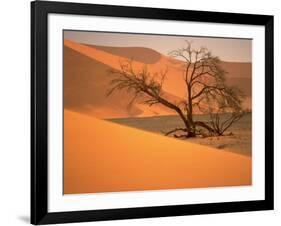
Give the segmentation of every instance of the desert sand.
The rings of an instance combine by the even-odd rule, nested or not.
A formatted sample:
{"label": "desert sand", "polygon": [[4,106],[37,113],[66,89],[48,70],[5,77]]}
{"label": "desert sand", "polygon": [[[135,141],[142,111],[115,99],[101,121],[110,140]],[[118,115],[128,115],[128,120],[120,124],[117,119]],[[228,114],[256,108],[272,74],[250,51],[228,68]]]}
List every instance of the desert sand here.
{"label": "desert sand", "polygon": [[109,122],[65,109],[64,114],[64,194],[87,193],[127,191],[169,189],[194,188],[251,185],[252,172],[251,157],[246,156],[211,148],[188,142],[166,137],[156,134],[139,130]]}
{"label": "desert sand", "polygon": [[[136,70],[141,69],[145,63],[152,73],[162,71],[168,68],[168,72],[166,80],[164,84],[165,95],[171,100],[178,102],[182,101],[185,96],[185,86],[183,85],[182,72],[179,67],[183,62],[171,58],[163,55],[151,49],[139,47],[112,47],[92,46],[74,42],[70,40],[64,40],[64,94],[65,108],[84,113],[100,118],[115,118],[138,117],[144,117],[162,115],[171,115],[176,113],[160,105],[156,105],[149,108],[137,102],[128,108],[128,104],[132,98],[132,94],[121,91],[109,97],[105,97],[105,93],[109,86],[109,82],[113,78],[109,76],[109,69],[119,69],[120,61],[125,61],[131,58],[134,58],[134,67]],[[238,85],[246,94],[247,98],[243,105],[246,109],[251,109],[251,63],[223,62],[222,65],[225,70],[228,71],[227,78],[231,85]]]}
{"label": "desert sand", "polygon": [[[155,106],[151,108],[147,108],[140,104],[136,103],[129,108],[128,109],[128,104],[133,97],[133,95],[124,91],[121,91],[106,98],[106,92],[109,87],[110,80],[113,78],[109,76],[109,70],[113,68],[114,64],[112,62],[116,62],[116,69],[119,65],[119,56],[111,56],[110,60],[106,61],[105,59],[99,58],[95,51],[91,48],[86,46],[86,49],[89,53],[85,55],[83,50],[78,49],[83,45],[78,44],[74,45],[70,45],[65,42],[64,53],[64,106],[68,109],[81,112],[100,118],[115,118],[136,116],[165,115],[174,114],[171,110],[163,106]],[[172,99],[181,99],[170,94],[165,93]],[[94,54],[92,58],[87,55]]]}
{"label": "desert sand", "polygon": [[[252,114],[248,113],[243,116],[239,121],[232,125],[226,133],[222,136],[201,136],[185,139],[187,138],[181,138],[182,140],[194,143],[208,146],[225,151],[225,150],[249,156],[253,155],[252,154]],[[176,115],[172,115],[168,116],[158,116],[148,117],[126,118],[120,118],[108,119],[108,121],[120,124],[126,126],[146,131],[151,132],[157,133],[163,135],[166,131],[170,131],[175,128],[180,128],[184,126],[182,120]],[[206,115],[195,115],[194,117],[198,120],[204,121],[207,123],[209,117]],[[181,131],[177,134],[180,135]]]}

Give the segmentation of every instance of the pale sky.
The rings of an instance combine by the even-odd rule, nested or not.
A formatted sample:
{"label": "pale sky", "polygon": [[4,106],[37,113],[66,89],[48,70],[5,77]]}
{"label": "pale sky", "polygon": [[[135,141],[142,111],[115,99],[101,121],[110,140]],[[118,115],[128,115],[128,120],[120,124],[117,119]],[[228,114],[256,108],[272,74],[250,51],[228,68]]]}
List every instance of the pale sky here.
{"label": "pale sky", "polygon": [[167,55],[171,51],[185,46],[185,40],[191,41],[194,48],[207,47],[211,51],[213,55],[220,57],[220,59],[224,61],[235,62],[252,62],[252,40],[248,39],[215,38],[207,37],[180,36],[162,35],[152,35],[121,33],[102,32],[80,31],[64,31],[64,38],[77,42],[87,44],[106,46],[123,47],[145,47],[153,49],[163,54]]}

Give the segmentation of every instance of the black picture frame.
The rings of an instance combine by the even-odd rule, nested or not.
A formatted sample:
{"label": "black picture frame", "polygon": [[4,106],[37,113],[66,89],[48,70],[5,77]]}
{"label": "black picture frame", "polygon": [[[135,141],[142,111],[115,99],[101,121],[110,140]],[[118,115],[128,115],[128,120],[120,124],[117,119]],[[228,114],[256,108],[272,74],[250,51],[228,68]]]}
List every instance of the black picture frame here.
{"label": "black picture frame", "polygon": [[[221,213],[247,211],[270,210],[274,209],[274,198],[273,145],[273,44],[273,16],[215,12],[181,10],[134,7],[72,3],[52,2],[36,1],[31,3],[31,224],[44,224],[78,222],[123,219],[175,216],[184,215]],[[233,24],[261,25],[265,27],[265,102],[265,200],[233,202],[180,205],[149,207],[81,211],[63,212],[58,212],[52,213],[48,212],[48,110],[48,75],[47,41],[48,15],[49,13],[83,15],[108,16],[130,18],[140,18],[185,21],[192,21]]]}

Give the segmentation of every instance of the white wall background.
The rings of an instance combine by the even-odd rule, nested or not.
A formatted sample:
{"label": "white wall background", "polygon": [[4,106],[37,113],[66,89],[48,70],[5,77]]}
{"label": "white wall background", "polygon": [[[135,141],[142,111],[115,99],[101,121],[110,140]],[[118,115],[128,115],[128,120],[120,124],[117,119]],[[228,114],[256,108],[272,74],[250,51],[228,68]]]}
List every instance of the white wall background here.
{"label": "white wall background", "polygon": [[[24,225],[29,223],[30,177],[29,179],[30,167],[30,127],[30,23],[30,2],[26,0],[19,0],[7,1],[0,2],[1,9],[0,18],[1,31],[0,29],[0,217],[0,225]],[[280,101],[281,91],[280,87],[281,83],[280,74],[281,50],[280,46],[281,34],[281,5],[279,0],[234,0],[230,1],[220,0],[198,0],[194,1],[182,0],[151,0],[147,1],[139,0],[79,0],[83,2],[105,4],[113,4],[150,7],[184,9],[211,11],[220,11],[244,13],[265,14],[275,15],[275,115],[281,115],[281,103]],[[115,221],[107,222],[83,223],[83,225],[88,225],[93,224],[103,226],[120,225],[124,226],[143,225],[167,226],[174,225],[193,225],[200,226],[206,225],[227,226],[238,225],[280,225],[281,219],[281,199],[280,192],[281,188],[280,175],[281,168],[280,159],[281,139],[279,138],[281,133],[280,121],[280,117],[275,117],[275,211],[267,211],[194,216],[145,219]]]}

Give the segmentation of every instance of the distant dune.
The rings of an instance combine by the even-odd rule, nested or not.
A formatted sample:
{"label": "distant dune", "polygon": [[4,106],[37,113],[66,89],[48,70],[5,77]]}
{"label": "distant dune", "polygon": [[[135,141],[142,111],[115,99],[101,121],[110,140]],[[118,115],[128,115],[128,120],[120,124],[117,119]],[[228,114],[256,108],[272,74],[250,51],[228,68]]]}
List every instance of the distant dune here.
{"label": "distant dune", "polygon": [[252,63],[246,62],[222,62],[222,66],[228,73],[227,77],[228,76],[230,78],[250,78],[251,80],[252,76]]}
{"label": "distant dune", "polygon": [[[137,103],[133,104],[129,109],[128,104],[133,97],[133,95],[124,91],[117,92],[113,95],[106,97],[106,92],[109,86],[109,83],[112,78],[108,74],[111,67],[92,58],[90,58],[66,46],[64,48],[64,104],[65,108],[89,114],[101,118],[110,118],[114,117],[118,118],[122,117],[159,115],[163,114],[168,115],[173,113],[171,110],[160,105],[149,108]],[[180,101],[180,99],[171,94],[165,93],[172,99]]]}
{"label": "distant dune", "polygon": [[247,109],[252,109],[252,63],[232,62],[224,62],[223,61],[222,66],[227,73],[226,77],[227,81],[228,84],[231,85],[239,87],[246,97],[244,103],[243,102],[243,107]]}
{"label": "distant dune", "polygon": [[97,117],[125,117],[129,115],[137,115],[143,113],[138,107],[134,105],[128,111],[127,107],[129,99],[128,94],[123,91],[117,93],[107,98],[105,96],[108,84],[110,82],[110,78],[106,73],[112,68],[105,64],[90,58],[68,47],[64,47],[64,104],[65,108],[94,115]]}
{"label": "distant dune", "polygon": [[203,146],[162,136],[115,124],[70,111],[64,110],[64,194],[106,192],[147,190],[213,187],[247,185],[251,185],[251,158],[245,156]]}
{"label": "distant dune", "polygon": [[229,85],[231,85],[238,86],[243,92],[247,97],[251,97],[252,95],[252,87],[251,82],[252,82],[251,78],[243,77],[234,77],[232,78],[228,78],[227,80]]}
{"label": "distant dune", "polygon": [[161,56],[161,54],[154,50],[148,48],[142,47],[113,47],[103,46],[91,45],[87,45],[87,46],[100,50],[107,52],[114,55],[130,59],[146,64],[153,64],[160,60]]}
{"label": "distant dune", "polygon": [[[140,47],[114,47],[96,46],[77,43],[69,40],[64,40],[64,100],[65,108],[72,110],[89,114],[101,118],[140,117],[144,116],[165,115],[175,114],[174,112],[160,105],[149,108],[140,104],[141,100],[128,108],[128,104],[133,97],[132,94],[123,91],[114,93],[111,97],[105,97],[105,93],[109,86],[109,82],[113,78],[108,75],[111,68],[119,69],[120,61],[134,58],[134,67],[137,71],[142,68],[144,64],[148,64],[148,69],[153,73],[168,69],[167,77],[163,87],[165,91],[166,96],[176,102],[182,101],[185,97],[185,88],[182,82],[182,72],[178,67],[182,62],[163,55],[151,49]],[[229,84],[239,86],[247,96],[247,100],[244,104],[246,108],[251,109],[251,63],[237,63],[223,62],[222,65],[227,72],[228,70],[227,80]]]}

